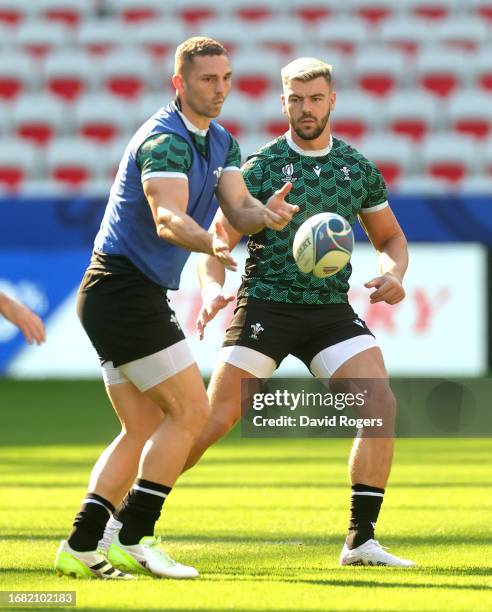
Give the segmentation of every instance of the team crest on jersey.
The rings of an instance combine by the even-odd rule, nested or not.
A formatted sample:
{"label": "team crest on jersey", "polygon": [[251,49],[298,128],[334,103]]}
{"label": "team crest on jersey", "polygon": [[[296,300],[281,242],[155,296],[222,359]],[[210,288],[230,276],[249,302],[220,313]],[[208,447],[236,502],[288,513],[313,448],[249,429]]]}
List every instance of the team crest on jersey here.
{"label": "team crest on jersey", "polygon": [[260,323],[256,323],[251,325],[250,326],[251,330],[250,337],[251,339],[258,340],[258,336],[264,329]]}
{"label": "team crest on jersey", "polygon": [[344,175],[344,180],[347,181],[351,181],[350,170],[347,166],[343,166],[341,169]]}
{"label": "team crest on jersey", "polygon": [[292,163],[290,163],[283,167],[282,170],[283,175],[284,175],[282,179],[283,182],[289,182],[293,183],[298,179],[294,177],[293,178],[294,168]]}

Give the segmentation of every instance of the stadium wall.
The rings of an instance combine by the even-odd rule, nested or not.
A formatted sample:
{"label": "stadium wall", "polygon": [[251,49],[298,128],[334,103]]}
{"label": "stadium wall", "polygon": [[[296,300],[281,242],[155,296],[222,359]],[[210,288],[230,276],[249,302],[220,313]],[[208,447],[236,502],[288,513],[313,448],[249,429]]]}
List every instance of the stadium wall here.
{"label": "stadium wall", "polygon": [[[489,325],[491,310],[489,286],[491,277],[492,229],[490,199],[479,197],[395,197],[391,198],[392,206],[411,244],[411,264],[406,282],[408,299],[396,308],[369,305],[363,282],[377,274],[377,261],[360,227],[356,227],[357,248],[354,254],[351,299],[357,313],[367,321],[382,345],[390,372],[400,375],[481,375],[491,368],[491,342]],[[100,199],[75,197],[71,199],[5,199],[0,201],[0,289],[20,299],[40,314],[47,322],[48,342],[42,347],[27,347],[16,329],[4,320],[0,321],[0,374],[22,377],[98,377],[97,359],[77,320],[74,309],[75,293],[90,256],[92,242],[103,214],[105,202]],[[200,344],[194,333],[194,322],[200,303],[192,257],[183,275],[182,290],[173,293],[172,299],[185,332],[192,337],[193,349],[204,374],[208,375],[213,365],[211,357],[219,346],[232,309],[222,314],[207,331],[206,340]],[[303,365],[290,358],[282,364],[281,375],[305,375]],[[233,291],[239,284],[238,275],[229,275],[228,288]],[[244,247],[240,253],[240,260],[245,258]]]}

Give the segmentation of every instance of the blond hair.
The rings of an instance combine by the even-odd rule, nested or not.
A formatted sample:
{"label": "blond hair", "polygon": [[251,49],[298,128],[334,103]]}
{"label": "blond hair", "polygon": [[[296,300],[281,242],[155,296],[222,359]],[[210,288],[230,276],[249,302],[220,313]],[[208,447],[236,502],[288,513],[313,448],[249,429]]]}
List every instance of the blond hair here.
{"label": "blond hair", "polygon": [[282,84],[288,85],[290,81],[295,80],[306,82],[313,80],[319,77],[324,77],[328,84],[331,85],[332,79],[332,66],[318,59],[310,57],[300,57],[287,64],[281,71]]}
{"label": "blond hair", "polygon": [[211,38],[198,36],[187,39],[177,47],[175,54],[175,65],[174,69],[176,74],[184,74],[191,64],[194,57],[198,56],[221,55],[227,54],[225,47],[219,42]]}

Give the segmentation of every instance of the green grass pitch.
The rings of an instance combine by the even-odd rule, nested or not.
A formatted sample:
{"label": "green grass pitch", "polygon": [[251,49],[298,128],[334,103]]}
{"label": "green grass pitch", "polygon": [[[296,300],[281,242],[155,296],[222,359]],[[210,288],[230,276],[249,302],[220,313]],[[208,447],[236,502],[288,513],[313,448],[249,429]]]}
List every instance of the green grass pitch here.
{"label": "green grass pitch", "polygon": [[168,551],[181,561],[195,565],[202,572],[199,580],[179,582],[144,577],[130,584],[57,578],[51,567],[59,540],[66,536],[85,489],[90,468],[103,447],[118,430],[100,382],[18,382],[2,380],[0,386],[0,590],[76,590],[78,610],[237,610],[252,612],[257,610],[290,612],[331,610],[425,611],[492,610],[491,439],[398,440],[393,470],[378,526],[378,537],[397,554],[418,561],[417,569],[363,568],[341,568],[336,564],[348,521],[349,492],[345,467],[350,440],[242,440],[236,432],[210,450],[200,465],[182,478],[167,502],[157,530],[164,538]]}

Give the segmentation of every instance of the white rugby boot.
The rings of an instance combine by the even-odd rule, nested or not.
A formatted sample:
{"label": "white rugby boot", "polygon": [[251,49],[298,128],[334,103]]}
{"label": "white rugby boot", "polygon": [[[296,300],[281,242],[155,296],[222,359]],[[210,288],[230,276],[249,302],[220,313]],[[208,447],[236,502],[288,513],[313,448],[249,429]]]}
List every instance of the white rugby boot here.
{"label": "white rugby boot", "polygon": [[343,566],[348,565],[381,566],[404,567],[412,567],[416,565],[413,561],[399,558],[387,552],[388,548],[383,546],[376,540],[370,539],[361,545],[351,550],[350,550],[345,542],[340,556],[339,563]]}
{"label": "white rugby boot", "polygon": [[118,535],[116,535],[108,551],[108,558],[112,564],[124,571],[138,572],[159,577],[176,578],[174,579],[194,578],[198,577],[199,573],[195,568],[181,564],[172,559],[161,547],[161,537],[146,536],[141,539],[139,544],[127,546],[120,543]]}

